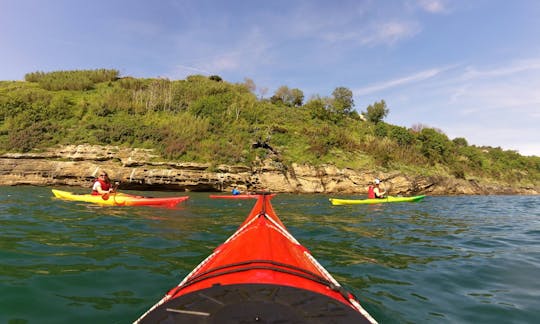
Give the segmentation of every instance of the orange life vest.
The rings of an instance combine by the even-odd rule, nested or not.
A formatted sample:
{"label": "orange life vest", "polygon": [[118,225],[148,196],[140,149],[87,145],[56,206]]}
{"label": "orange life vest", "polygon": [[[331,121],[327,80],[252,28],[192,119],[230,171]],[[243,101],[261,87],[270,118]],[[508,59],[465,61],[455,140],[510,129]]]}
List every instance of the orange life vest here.
{"label": "orange life vest", "polygon": [[[106,191],[110,189],[111,187],[111,186],[110,182],[107,182],[99,178],[94,182],[94,185],[96,181],[100,183],[101,187],[102,190]],[[98,191],[94,190],[92,190],[92,195],[100,195],[100,193]]]}
{"label": "orange life vest", "polygon": [[371,184],[368,188],[368,199],[373,199],[377,198],[375,196],[374,188]]}

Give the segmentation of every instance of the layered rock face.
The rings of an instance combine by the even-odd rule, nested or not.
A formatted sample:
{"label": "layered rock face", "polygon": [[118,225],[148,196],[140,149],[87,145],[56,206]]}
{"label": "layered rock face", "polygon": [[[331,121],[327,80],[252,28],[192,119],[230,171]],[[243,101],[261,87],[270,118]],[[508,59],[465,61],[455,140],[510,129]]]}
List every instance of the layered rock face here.
{"label": "layered rock face", "polygon": [[375,178],[383,179],[383,188],[387,189],[391,195],[411,195],[418,194],[441,195],[478,194],[538,194],[538,188],[511,188],[443,177],[409,176],[394,172],[382,173],[365,172],[348,169],[340,169],[330,165],[317,167],[306,165],[297,165],[287,166],[271,160],[259,161],[250,166],[213,165],[207,164],[164,162],[151,150],[123,148],[110,146],[72,145],[36,153],[9,153],[0,155],[0,185],[76,186],[89,188],[101,169],[107,171],[112,180],[121,182],[121,188],[126,189],[217,192],[231,190],[234,185],[245,191],[265,190],[274,192],[297,193],[334,193],[365,194],[369,183]]}

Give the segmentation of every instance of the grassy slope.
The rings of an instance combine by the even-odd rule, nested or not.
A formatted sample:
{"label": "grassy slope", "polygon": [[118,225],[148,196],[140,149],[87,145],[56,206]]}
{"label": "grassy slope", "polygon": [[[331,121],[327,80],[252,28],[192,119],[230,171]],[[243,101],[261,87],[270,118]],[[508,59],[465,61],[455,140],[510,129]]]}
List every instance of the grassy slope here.
{"label": "grassy slope", "polygon": [[[417,132],[381,122],[377,124],[362,121],[349,115],[331,115],[327,118],[316,115],[308,106],[290,107],[258,99],[243,85],[212,81],[200,75],[177,81],[129,78],[96,83],[88,90],[46,90],[38,82],[0,82],[0,149],[4,151],[27,151],[55,145],[74,144],[109,144],[133,147],[155,148],[167,160],[240,164],[248,164],[256,158],[269,156],[286,166],[291,163],[328,164],[355,169],[397,170],[409,174],[442,175],[468,179],[484,179],[493,182],[536,186],[540,181],[540,157],[524,157],[512,151],[505,151],[498,148],[469,146],[466,142],[449,139],[443,134],[429,128]],[[257,141],[268,144],[280,154],[275,155],[265,148],[253,149],[252,144]]]}

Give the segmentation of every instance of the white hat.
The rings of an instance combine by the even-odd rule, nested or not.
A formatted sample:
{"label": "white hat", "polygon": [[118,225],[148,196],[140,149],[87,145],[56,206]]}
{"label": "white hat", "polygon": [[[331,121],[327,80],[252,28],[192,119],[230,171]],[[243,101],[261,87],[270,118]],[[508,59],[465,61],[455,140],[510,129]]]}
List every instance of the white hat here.
{"label": "white hat", "polygon": [[374,182],[375,184],[379,184],[381,181],[379,179],[375,179]]}

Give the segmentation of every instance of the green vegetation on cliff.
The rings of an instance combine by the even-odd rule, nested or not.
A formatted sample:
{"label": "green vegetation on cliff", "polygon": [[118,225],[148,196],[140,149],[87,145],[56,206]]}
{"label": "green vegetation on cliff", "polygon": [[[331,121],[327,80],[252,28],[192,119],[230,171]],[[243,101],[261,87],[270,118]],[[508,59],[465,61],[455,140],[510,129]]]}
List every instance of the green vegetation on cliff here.
{"label": "green vegetation on cliff", "polygon": [[26,152],[55,145],[76,144],[103,144],[157,149],[164,159],[170,160],[238,164],[247,164],[259,157],[269,156],[286,166],[293,162],[314,164],[331,163],[343,168],[399,170],[409,173],[442,174],[464,179],[480,179],[525,185],[537,185],[540,181],[540,157],[524,157],[513,151],[470,145],[465,138],[449,139],[442,131],[419,124],[410,129],[385,123],[383,119],[390,111],[384,101],[373,103],[360,115],[355,111],[351,91],[344,87],[335,88],[331,97],[314,97],[304,102],[303,91],[282,86],[268,99],[258,98],[255,93],[256,87],[250,79],[240,85],[225,82],[218,76],[209,77],[194,75],[183,80],[120,78],[118,70],[102,70],[61,71],[49,73],[37,72],[27,74],[24,82],[0,81],[0,150]]}

